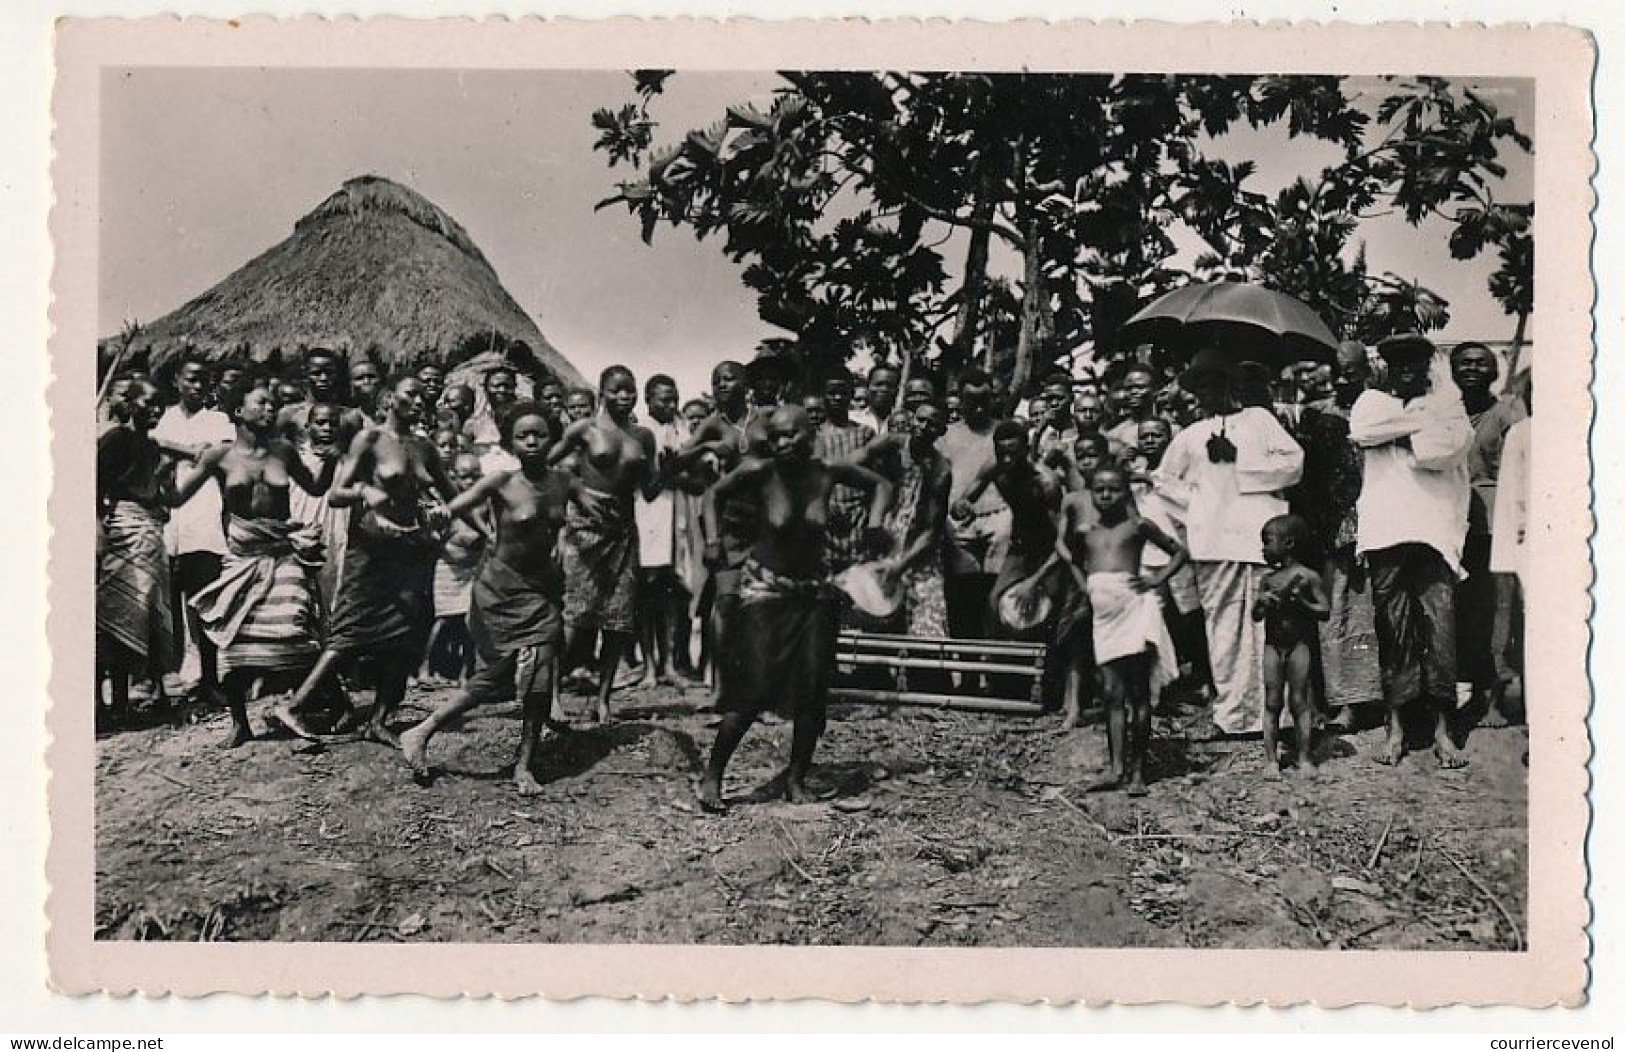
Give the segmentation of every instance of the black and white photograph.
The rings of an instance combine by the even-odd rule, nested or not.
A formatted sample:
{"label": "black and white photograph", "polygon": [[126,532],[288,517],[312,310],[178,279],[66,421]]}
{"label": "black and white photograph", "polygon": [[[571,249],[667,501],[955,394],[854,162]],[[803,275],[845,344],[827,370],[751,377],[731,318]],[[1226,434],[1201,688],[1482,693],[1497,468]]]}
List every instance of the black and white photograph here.
{"label": "black and white photograph", "polygon": [[57,39],[52,277],[49,963],[53,989],[73,993],[238,994],[981,1004],[1548,1006],[1584,1003],[1589,973],[1591,497],[1590,40],[1568,29],[908,25],[250,19],[69,22]]}
{"label": "black and white photograph", "polygon": [[1542,350],[1535,308],[1534,81],[1513,78],[1272,74],[181,69],[139,67],[103,72],[96,358],[95,933],[102,940],[1524,951],[1529,829],[1523,599],[1534,369]]}

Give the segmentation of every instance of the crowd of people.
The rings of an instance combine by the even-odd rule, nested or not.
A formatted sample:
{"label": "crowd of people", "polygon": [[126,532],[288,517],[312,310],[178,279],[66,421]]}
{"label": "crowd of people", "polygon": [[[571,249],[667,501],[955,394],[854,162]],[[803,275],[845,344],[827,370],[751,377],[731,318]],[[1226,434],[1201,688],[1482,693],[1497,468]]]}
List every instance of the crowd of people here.
{"label": "crowd of people", "polygon": [[[1153,707],[1173,700],[1207,709],[1214,735],[1261,735],[1270,770],[1316,766],[1326,732],[1387,725],[1376,760],[1397,764],[1421,730],[1442,767],[1465,763],[1459,742],[1474,723],[1521,717],[1522,596],[1519,576],[1527,517],[1528,373],[1504,385],[1492,350],[1466,342],[1445,353],[1415,334],[1275,372],[1215,345],[1173,370],[1131,356],[1097,376],[1055,372],[1025,406],[1014,406],[988,374],[971,366],[948,378],[880,363],[860,379],[841,367],[812,378],[774,354],[716,364],[708,392],[685,402],[673,378],[611,366],[593,391],[538,377],[527,399],[512,367],[489,367],[474,390],[432,363],[388,377],[375,361],[313,347],[292,377],[182,352],[159,385],[144,369],[115,371],[102,394],[98,441],[97,724],[128,719],[133,682],[163,711],[166,675],[195,647],[199,696],[230,711],[233,748],[254,738],[248,705],[270,698],[269,719],[291,734],[322,741],[364,737],[395,746],[424,778],[435,733],[480,702],[519,699],[523,713],[515,784],[537,791],[537,748],[569,727],[565,690],[593,696],[592,719],[610,721],[616,689],[709,680],[717,733],[697,793],[705,809],[722,809],[727,762],[756,720],[772,712],[792,722],[790,760],[768,795],[813,799],[807,776],[823,728],[841,628],[878,628],[924,639],[1026,639],[1047,649],[1042,695],[1065,729],[1103,708],[1111,761],[1093,787],[1144,793]],[[857,616],[840,588],[860,569],[897,600],[885,625]],[[428,717],[403,731],[395,717],[413,682],[456,687]],[[910,682],[969,694],[1000,689],[996,673],[926,670]],[[358,687],[373,692],[364,716],[349,701]]]}

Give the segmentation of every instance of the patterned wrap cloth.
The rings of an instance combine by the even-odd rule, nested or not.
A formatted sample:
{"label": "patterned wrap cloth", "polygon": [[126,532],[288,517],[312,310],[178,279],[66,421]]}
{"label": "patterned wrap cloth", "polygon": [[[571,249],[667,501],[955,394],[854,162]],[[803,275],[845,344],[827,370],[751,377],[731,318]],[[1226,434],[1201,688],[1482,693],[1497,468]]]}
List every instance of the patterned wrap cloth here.
{"label": "patterned wrap cloth", "polygon": [[[862,540],[867,517],[869,498],[861,488],[841,484],[832,487],[829,497],[828,541],[826,547],[832,571],[838,572],[862,560]],[[815,444],[816,456],[826,463],[851,461],[862,448],[874,438],[874,430],[866,425],[850,421],[844,428],[827,422],[818,429]]]}
{"label": "patterned wrap cloth", "polygon": [[[947,611],[944,581],[942,549],[940,545],[926,553],[903,574],[904,600],[903,614],[908,635],[921,638],[945,638],[947,634]],[[903,470],[895,502],[886,524],[896,550],[901,550],[914,534],[925,496],[925,488],[930,476],[929,466],[914,458],[905,444],[900,453]]]}
{"label": "patterned wrap cloth", "polygon": [[276,519],[228,517],[226,533],[227,552],[220,575],[191,600],[203,630],[217,648],[220,674],[242,669],[268,672],[305,670],[315,663],[321,648],[320,602],[315,578],[324,562],[319,526]]}
{"label": "patterned wrap cloth", "polygon": [[118,660],[129,672],[168,667],[175,655],[170,598],[170,576],[164,536],[167,517],[164,512],[133,501],[118,500],[101,520],[102,535],[98,562],[96,614],[97,646],[104,660]]}
{"label": "patterned wrap cloth", "polygon": [[569,504],[561,547],[565,578],[564,617],[568,625],[596,627],[606,631],[629,633],[633,630],[638,568],[638,537],[631,501],[614,494],[583,488]]}

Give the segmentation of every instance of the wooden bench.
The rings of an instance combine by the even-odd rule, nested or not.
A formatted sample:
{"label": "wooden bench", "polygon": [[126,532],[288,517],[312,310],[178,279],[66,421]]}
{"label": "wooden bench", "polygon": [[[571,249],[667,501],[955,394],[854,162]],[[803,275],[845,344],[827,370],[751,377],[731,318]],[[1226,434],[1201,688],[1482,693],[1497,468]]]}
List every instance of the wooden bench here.
{"label": "wooden bench", "polygon": [[[833,702],[915,706],[1016,715],[1038,715],[1044,711],[1041,696],[1047,650],[1043,644],[1010,641],[959,639],[931,639],[843,630],[838,639],[836,677],[829,696]],[[910,689],[910,670],[995,674],[1018,677],[1026,689],[999,697]],[[878,689],[865,684],[876,677],[861,674],[875,669],[885,673],[892,683],[891,689]]]}

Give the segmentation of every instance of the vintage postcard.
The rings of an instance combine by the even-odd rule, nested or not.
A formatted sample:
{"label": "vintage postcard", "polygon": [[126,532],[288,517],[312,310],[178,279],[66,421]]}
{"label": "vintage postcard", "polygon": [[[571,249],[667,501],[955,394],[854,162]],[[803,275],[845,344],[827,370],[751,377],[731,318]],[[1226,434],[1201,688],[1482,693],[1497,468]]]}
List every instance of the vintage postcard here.
{"label": "vintage postcard", "polygon": [[1575,1005],[1586,999],[1591,307],[1591,40],[1566,27],[245,20],[62,21],[54,106],[49,957],[57,990],[990,1002]]}

